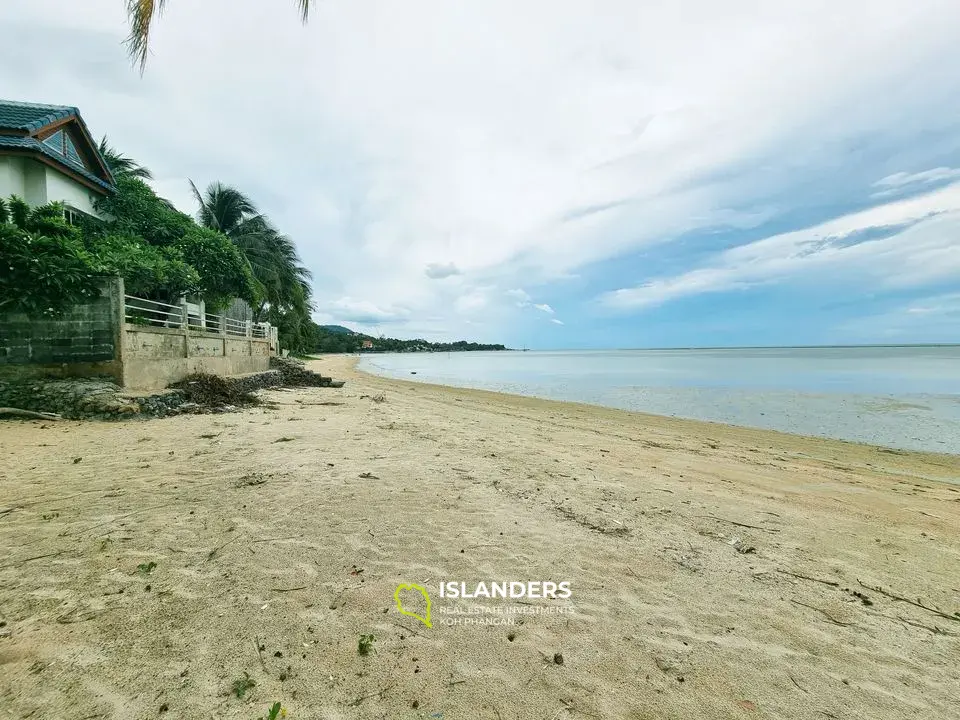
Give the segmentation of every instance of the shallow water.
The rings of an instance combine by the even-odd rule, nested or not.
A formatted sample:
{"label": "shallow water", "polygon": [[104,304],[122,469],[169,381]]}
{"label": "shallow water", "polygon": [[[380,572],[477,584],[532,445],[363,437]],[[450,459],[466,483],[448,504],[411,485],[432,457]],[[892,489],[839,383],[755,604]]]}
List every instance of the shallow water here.
{"label": "shallow water", "polygon": [[877,444],[898,448],[960,453],[960,346],[916,347],[771,348],[457,353],[375,354],[362,357],[360,369],[397,378],[601,405],[630,410]]}

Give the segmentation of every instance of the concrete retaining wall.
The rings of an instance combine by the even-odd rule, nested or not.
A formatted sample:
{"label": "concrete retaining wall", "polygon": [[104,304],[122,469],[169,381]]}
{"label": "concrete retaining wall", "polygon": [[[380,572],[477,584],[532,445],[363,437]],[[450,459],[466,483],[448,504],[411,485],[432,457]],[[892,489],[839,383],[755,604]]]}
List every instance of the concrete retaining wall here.
{"label": "concrete retaining wall", "polygon": [[159,389],[195,373],[206,373],[220,375],[234,375],[266,371],[269,367],[269,340],[246,338],[212,333],[126,324],[124,330],[125,337],[123,359],[123,383],[126,388]]}
{"label": "concrete retaining wall", "polygon": [[123,318],[123,291],[121,282],[117,280],[105,283],[100,297],[83,304],[78,305],[55,317],[32,318],[22,314],[0,314],[0,378],[23,379],[33,377],[109,377],[119,382],[122,377],[120,358],[122,339],[120,328]]}
{"label": "concrete retaining wall", "polygon": [[35,319],[20,315],[0,315],[0,379],[25,379],[33,377],[108,377],[127,388],[147,390],[162,388],[193,373],[234,375],[265,371],[269,368],[270,340],[237,336],[184,328],[168,328],[125,323],[123,281],[118,278],[106,282],[101,297],[89,303],[76,306],[55,319]]}

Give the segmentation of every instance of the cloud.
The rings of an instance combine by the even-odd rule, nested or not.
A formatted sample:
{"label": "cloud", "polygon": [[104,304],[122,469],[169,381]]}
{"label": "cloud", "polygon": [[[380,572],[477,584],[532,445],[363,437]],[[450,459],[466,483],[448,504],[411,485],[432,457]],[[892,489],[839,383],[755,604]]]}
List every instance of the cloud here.
{"label": "cloud", "polygon": [[879,187],[883,189],[871,195],[872,197],[881,198],[896,194],[927,185],[955,180],[960,178],[960,168],[939,167],[915,173],[900,172],[888,175],[874,183],[874,187]]}
{"label": "cloud", "polygon": [[428,264],[424,273],[431,279],[442,279],[456,275],[462,274],[455,264],[451,262],[446,264],[434,263]]}
{"label": "cloud", "polygon": [[953,292],[919,297],[880,313],[868,315],[840,325],[836,330],[836,336],[846,342],[856,341],[870,342],[882,337],[890,342],[913,343],[935,342],[944,336],[945,332],[954,337],[960,330],[960,293]]}
{"label": "cloud", "polygon": [[551,318],[550,321],[551,322],[558,325],[564,325],[564,322],[556,318]]}
{"label": "cloud", "polygon": [[548,304],[535,304],[534,306],[536,309],[549,314],[554,314],[553,308]]}
{"label": "cloud", "polygon": [[327,314],[337,321],[350,321],[363,324],[376,324],[397,323],[408,318],[410,314],[407,309],[392,307],[381,307],[369,301],[356,299],[349,297],[343,297],[321,307],[321,311]]}
{"label": "cloud", "polygon": [[532,299],[530,295],[523,289],[514,289],[506,291],[505,295],[513,299],[517,308],[524,308],[531,305]]}
{"label": "cloud", "polygon": [[651,307],[687,296],[750,288],[758,285],[813,276],[821,283],[830,280],[830,274],[845,271],[847,280],[868,278],[874,283],[891,287],[911,287],[960,278],[960,255],[956,239],[960,233],[960,182],[928,194],[882,205],[835,219],[810,228],[781,234],[739,246],[715,255],[708,265],[671,276],[656,278],[637,286],[604,293],[599,299],[602,304],[619,310],[633,310]]}
{"label": "cloud", "polygon": [[[510,296],[508,288],[526,287],[551,299],[582,284],[586,268],[658,247],[672,247],[685,233],[712,228],[750,229],[823,201],[850,172],[869,173],[858,193],[875,178],[950,163],[960,105],[960,80],[943,69],[960,65],[960,4],[934,0],[796,0],[758,5],[752,0],[689,0],[680,14],[669,4],[609,0],[601,14],[588,0],[461,3],[430,0],[318,3],[305,27],[293,11],[262,0],[173,1],[155,27],[146,75],[141,79],[124,56],[124,3],[117,0],[5,0],[0,6],[0,84],[9,98],[79,105],[92,131],[153,170],[162,193],[184,210],[194,211],[186,179],[227,182],[242,188],[295,241],[312,272],[318,312],[395,323],[396,333],[484,332],[492,342],[524,329],[531,296]],[[644,296],[686,294],[685,286],[749,285],[762,280],[725,264],[744,265],[735,258],[650,281],[662,288]],[[926,186],[922,178],[910,184],[876,186],[875,191]],[[621,269],[633,279],[645,277],[640,266]],[[270,52],[251,53],[269,37]]]}

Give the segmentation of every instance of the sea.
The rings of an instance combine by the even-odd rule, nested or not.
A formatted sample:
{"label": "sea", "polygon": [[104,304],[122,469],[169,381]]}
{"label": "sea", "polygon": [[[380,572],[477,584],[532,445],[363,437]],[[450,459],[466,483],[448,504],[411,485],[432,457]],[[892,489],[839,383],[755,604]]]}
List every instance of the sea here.
{"label": "sea", "polygon": [[960,345],[894,346],[619,350],[371,354],[360,357],[361,370],[394,378],[583,403],[668,416],[702,420],[880,445],[894,448],[960,454]]}

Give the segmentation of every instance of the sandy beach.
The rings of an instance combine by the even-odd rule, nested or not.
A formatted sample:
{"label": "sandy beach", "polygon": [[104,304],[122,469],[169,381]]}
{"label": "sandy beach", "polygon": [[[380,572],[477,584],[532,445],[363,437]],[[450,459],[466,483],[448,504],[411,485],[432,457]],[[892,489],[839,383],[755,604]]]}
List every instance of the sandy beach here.
{"label": "sandy beach", "polygon": [[[16,421],[0,423],[0,718],[241,718],[255,720],[279,700],[290,718],[442,718],[446,720],[554,718],[959,718],[960,698],[960,457],[915,453],[576,405],[385,379],[356,372],[351,357],[326,357],[311,367],[347,381],[346,387],[269,391],[266,406],[236,413],[117,423]],[[442,599],[440,582],[570,582],[569,599]],[[396,610],[393,593],[402,582],[424,585],[432,600],[432,628]],[[368,653],[358,652],[361,636],[371,636]]]}

